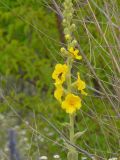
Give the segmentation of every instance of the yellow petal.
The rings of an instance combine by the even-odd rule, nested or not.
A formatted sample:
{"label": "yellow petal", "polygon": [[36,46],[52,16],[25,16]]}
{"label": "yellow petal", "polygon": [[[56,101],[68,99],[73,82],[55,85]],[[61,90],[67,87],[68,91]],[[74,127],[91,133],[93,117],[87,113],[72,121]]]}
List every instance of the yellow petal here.
{"label": "yellow petal", "polygon": [[81,90],[81,94],[85,95],[86,96],[89,94],[87,93],[83,90]]}
{"label": "yellow petal", "polygon": [[74,52],[74,48],[72,47],[70,47],[69,50],[70,53]]}
{"label": "yellow petal", "polygon": [[76,59],[81,60],[82,58],[82,56],[76,56]]}
{"label": "yellow petal", "polygon": [[61,101],[61,99],[63,95],[63,87],[61,85],[57,85],[57,86],[54,92],[54,96],[60,103]]}
{"label": "yellow petal", "polygon": [[72,114],[73,113],[78,109],[80,109],[81,105],[81,101],[80,97],[70,93],[65,97],[65,99],[62,103],[61,107],[67,111],[65,112]]}
{"label": "yellow petal", "polygon": [[55,81],[55,83],[61,84],[65,81],[68,69],[67,65],[65,64],[57,64],[55,67],[55,69],[52,75],[52,77]]}

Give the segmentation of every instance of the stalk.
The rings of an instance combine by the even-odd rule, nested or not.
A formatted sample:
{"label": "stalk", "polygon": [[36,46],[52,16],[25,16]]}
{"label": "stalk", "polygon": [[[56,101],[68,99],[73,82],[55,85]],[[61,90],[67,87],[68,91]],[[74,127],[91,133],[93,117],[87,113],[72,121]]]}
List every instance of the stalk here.
{"label": "stalk", "polygon": [[[69,137],[70,135],[69,139],[71,143],[71,144],[75,145],[74,138],[75,133],[74,128],[74,124],[75,114],[73,113],[74,114],[69,114],[69,122],[70,126],[69,131]],[[67,84],[67,88],[68,92],[71,92],[71,72],[72,64],[72,60],[69,56],[67,59],[68,73]],[[68,150],[67,159],[70,160],[78,160],[78,153],[74,147],[72,146],[68,146]]]}
{"label": "stalk", "polygon": [[[81,97],[73,92],[76,90],[80,92],[85,95],[88,94],[83,90],[87,87],[86,86],[85,82],[80,79],[80,75],[81,74],[77,73],[77,80],[73,82],[71,74],[72,65],[75,59],[76,60],[81,60],[82,58],[82,56],[80,54],[78,49],[76,49],[77,44],[77,40],[72,36],[74,31],[76,30],[76,26],[73,22],[73,16],[74,12],[72,0],[64,0],[63,7],[64,5],[63,18],[64,16],[63,21],[64,31],[66,42],[66,47],[62,47],[60,51],[61,51],[61,53],[66,59],[67,60],[65,64],[57,64],[54,71],[52,75],[52,77],[55,81],[55,90],[54,95],[56,99],[60,102],[62,109],[64,109],[69,115],[69,137],[70,143],[73,145],[67,144],[66,145],[68,149],[67,160],[78,160],[78,152],[74,146],[76,141],[83,133],[84,132],[79,132],[75,133],[75,124],[74,126],[75,120],[75,114],[77,110],[81,108]],[[66,85],[63,84],[65,83]],[[74,88],[73,86],[74,83]]]}

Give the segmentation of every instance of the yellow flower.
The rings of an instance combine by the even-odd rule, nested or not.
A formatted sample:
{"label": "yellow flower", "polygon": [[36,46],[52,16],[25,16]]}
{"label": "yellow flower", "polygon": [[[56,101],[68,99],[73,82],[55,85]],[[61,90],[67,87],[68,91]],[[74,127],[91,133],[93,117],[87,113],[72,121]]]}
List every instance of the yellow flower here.
{"label": "yellow flower", "polygon": [[57,64],[55,67],[55,69],[52,75],[52,77],[55,81],[56,84],[61,84],[65,81],[67,72],[68,70],[68,68],[66,64]]}
{"label": "yellow flower", "polygon": [[70,47],[68,50],[71,54],[73,57],[74,58],[80,60],[82,59],[82,56],[78,55],[79,51],[78,49],[74,49],[73,47]]}
{"label": "yellow flower", "polygon": [[54,92],[54,97],[60,102],[61,102],[61,98],[63,94],[63,90],[64,90],[62,86],[63,85],[56,85],[56,90]]}
{"label": "yellow flower", "polygon": [[76,80],[76,84],[79,91],[80,89],[81,93],[81,94],[86,95],[88,94],[83,90],[87,87],[86,86],[85,82],[80,79],[80,75],[81,74],[77,73],[78,77],[77,82]]}
{"label": "yellow flower", "polygon": [[65,99],[62,103],[62,108],[65,109],[67,113],[71,114],[75,112],[76,112],[77,109],[80,109],[81,105],[81,101],[80,97],[70,93],[65,97]]}

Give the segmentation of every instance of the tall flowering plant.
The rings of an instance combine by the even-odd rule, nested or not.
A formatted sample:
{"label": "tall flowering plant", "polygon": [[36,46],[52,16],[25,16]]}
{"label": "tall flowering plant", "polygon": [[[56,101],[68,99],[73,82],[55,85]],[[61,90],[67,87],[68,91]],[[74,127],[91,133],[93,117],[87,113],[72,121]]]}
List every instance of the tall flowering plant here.
{"label": "tall flowering plant", "polygon": [[[70,120],[69,128],[70,134],[70,143],[74,145],[76,140],[81,134],[81,132],[74,133],[74,120],[76,112],[81,108],[82,104],[82,95],[86,95],[88,94],[84,91],[86,87],[86,83],[80,78],[80,74],[78,71],[77,75],[77,79],[76,81],[72,81],[71,74],[71,69],[73,68],[73,64],[75,60],[82,60],[82,57],[78,49],[76,49],[77,44],[77,40],[72,36],[76,28],[76,26],[73,22],[73,16],[74,12],[72,0],[65,0],[63,4],[64,8],[63,14],[64,18],[63,21],[65,40],[66,38],[66,47],[62,47],[60,50],[61,54],[65,57],[66,61],[66,63],[64,64],[56,64],[55,68],[53,72],[52,77],[54,79],[55,83],[54,82],[55,87],[54,96],[59,102],[61,106],[61,108],[65,110],[66,113],[68,113]],[[78,153],[76,149],[73,146],[67,145],[68,151],[67,159],[70,160],[78,160]]]}

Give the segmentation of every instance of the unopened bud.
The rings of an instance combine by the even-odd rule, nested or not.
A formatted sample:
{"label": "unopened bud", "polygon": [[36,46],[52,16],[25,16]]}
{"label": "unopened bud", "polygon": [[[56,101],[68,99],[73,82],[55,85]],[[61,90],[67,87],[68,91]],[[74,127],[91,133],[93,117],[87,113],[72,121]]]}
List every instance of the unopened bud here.
{"label": "unopened bud", "polygon": [[72,41],[72,45],[75,46],[77,45],[77,41],[75,39]]}
{"label": "unopened bud", "polygon": [[66,35],[69,34],[69,30],[70,29],[66,28],[65,27],[64,32]]}
{"label": "unopened bud", "polygon": [[65,36],[66,41],[67,40],[71,40],[71,35],[67,34]]}
{"label": "unopened bud", "polygon": [[65,53],[66,51],[67,50],[63,47],[60,49],[61,53]]}
{"label": "unopened bud", "polygon": [[63,19],[63,25],[65,25],[67,21],[65,20],[67,19]]}
{"label": "unopened bud", "polygon": [[76,27],[75,23],[74,25],[73,23],[71,26],[71,31],[75,31]]}

